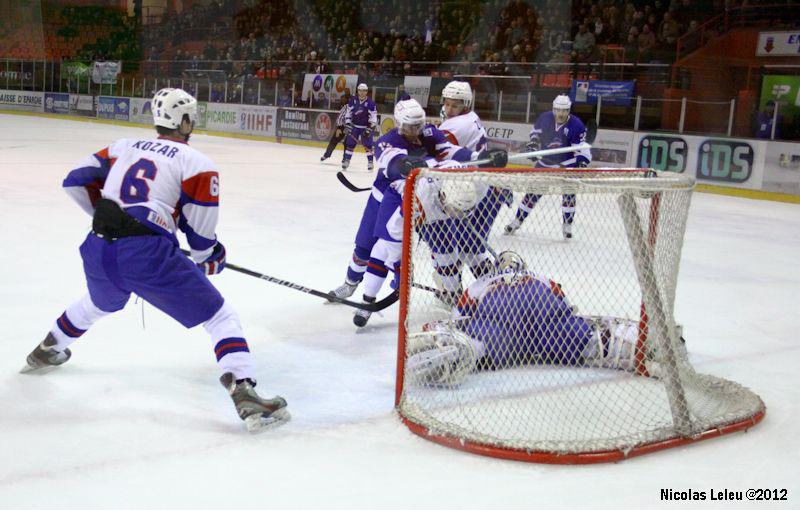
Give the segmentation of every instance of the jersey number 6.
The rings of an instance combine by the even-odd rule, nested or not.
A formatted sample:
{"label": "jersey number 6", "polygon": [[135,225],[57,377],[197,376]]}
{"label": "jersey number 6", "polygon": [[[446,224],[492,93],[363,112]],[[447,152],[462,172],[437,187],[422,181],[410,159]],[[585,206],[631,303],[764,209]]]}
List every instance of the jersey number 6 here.
{"label": "jersey number 6", "polygon": [[120,197],[123,203],[128,204],[147,202],[150,189],[148,181],[153,181],[157,173],[157,168],[154,162],[150,160],[142,158],[129,167],[123,178],[120,193]]}

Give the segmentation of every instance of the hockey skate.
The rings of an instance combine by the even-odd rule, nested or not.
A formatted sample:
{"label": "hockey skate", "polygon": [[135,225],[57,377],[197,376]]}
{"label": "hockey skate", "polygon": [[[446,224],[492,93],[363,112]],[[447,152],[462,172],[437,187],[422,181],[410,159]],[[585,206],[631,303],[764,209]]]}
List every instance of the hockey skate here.
{"label": "hockey skate", "polygon": [[562,223],[562,233],[565,239],[571,239],[572,237],[572,224],[568,223]]}
{"label": "hockey skate", "polygon": [[[371,311],[359,309],[355,313],[353,318],[353,322],[358,328],[364,327],[367,323],[372,314]],[[375,302],[376,298],[372,297],[364,296],[364,302],[370,304]]]}
{"label": "hockey skate", "polygon": [[517,218],[516,218],[504,228],[504,231],[505,235],[513,235],[521,226],[522,222]]}
{"label": "hockey skate", "polygon": [[[330,295],[339,298],[343,299],[352,296],[356,290],[360,282],[353,282],[348,279],[346,279],[344,283],[338,287],[329,292]],[[328,302],[334,303],[335,301],[329,298]]]}
{"label": "hockey skate", "polygon": [[325,154],[319,158],[321,162],[324,161],[330,157],[330,155],[326,154]]}
{"label": "hockey skate", "polygon": [[346,159],[342,161],[341,166],[343,171],[346,171],[350,164],[350,160],[348,159]]}
{"label": "hockey skate", "polygon": [[281,397],[277,396],[270,399],[262,399],[256,392],[254,388],[255,383],[251,379],[235,380],[233,373],[227,372],[220,377],[220,382],[228,391],[236,408],[238,414],[245,424],[249,432],[257,432],[278,426],[288,421],[291,417],[286,407],[288,403]]}
{"label": "hockey skate", "polygon": [[55,349],[57,342],[51,332],[46,337],[27,357],[26,361],[27,365],[20,372],[25,373],[36,371],[42,373],[58,366],[69,360],[71,356],[71,352],[68,348],[63,351],[59,351]]}

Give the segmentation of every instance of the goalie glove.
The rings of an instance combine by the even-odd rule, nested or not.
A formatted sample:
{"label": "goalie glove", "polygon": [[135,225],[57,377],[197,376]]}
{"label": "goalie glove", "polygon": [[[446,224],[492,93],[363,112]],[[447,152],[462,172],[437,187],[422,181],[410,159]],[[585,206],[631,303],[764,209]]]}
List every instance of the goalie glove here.
{"label": "goalie glove", "polygon": [[202,262],[196,264],[206,275],[212,275],[220,273],[225,268],[226,255],[226,251],[222,243],[217,242],[208,258]]}

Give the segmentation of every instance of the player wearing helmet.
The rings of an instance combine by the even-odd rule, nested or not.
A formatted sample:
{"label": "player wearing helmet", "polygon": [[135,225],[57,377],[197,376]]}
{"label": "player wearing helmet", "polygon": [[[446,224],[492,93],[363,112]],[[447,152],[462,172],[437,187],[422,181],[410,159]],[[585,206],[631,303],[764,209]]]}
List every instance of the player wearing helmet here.
{"label": "player wearing helmet", "polygon": [[377,128],[377,108],[374,102],[368,96],[368,86],[364,83],[360,83],[357,87],[357,95],[350,99],[345,116],[344,132],[345,136],[345,150],[342,162],[342,169],[346,170],[349,166],[354,150],[359,141],[363,144],[368,158],[368,170],[373,170],[373,134]]}
{"label": "player wearing helmet", "polygon": [[[552,111],[541,114],[537,120],[530,134],[530,141],[525,148],[529,151],[566,147],[586,142],[586,127],[575,115],[570,114],[571,104],[569,97],[565,95],[559,95],[554,99]],[[587,148],[570,152],[548,156],[537,160],[537,167],[546,168],[575,167],[580,168],[588,166],[591,161],[591,153]],[[518,230],[540,199],[542,195],[526,194],[523,198],[516,212],[514,220],[505,227],[505,234],[513,234]],[[576,202],[576,195],[566,194],[562,198],[562,233],[565,239],[572,239]]]}
{"label": "player wearing helmet", "polygon": [[[133,292],[188,328],[202,324],[211,337],[214,352],[222,374],[220,381],[229,393],[240,417],[252,432],[289,420],[285,399],[278,397],[263,400],[255,391],[255,372],[250,351],[237,314],[207,278],[225,269],[226,251],[215,235],[220,192],[218,171],[210,159],[188,145],[197,115],[197,101],[182,89],[167,88],[157,92],[152,101],[153,123],[160,136],[156,139],[121,139],[85,159],[63,182],[64,190],[93,218],[92,229],[80,248],[89,293],[72,305],[55,321],[46,337],[28,356],[25,371],[37,371],[61,365],[72,357],[69,346],[79,339],[96,321],[123,308]],[[191,260],[180,252],[176,235],[178,229],[184,233],[191,249]]]}
{"label": "player wearing helmet", "polygon": [[[394,110],[396,127],[380,138],[377,145],[378,172],[356,236],[354,253],[343,285],[330,292],[340,298],[352,295],[361,280],[365,280],[364,302],[374,302],[390,269],[395,269],[399,261],[402,236],[402,218],[400,209],[405,178],[413,168],[436,166],[440,160],[453,160],[466,162],[484,157],[493,158],[493,166],[504,166],[508,158],[504,151],[479,153],[454,145],[434,126],[426,123],[425,111],[415,99],[398,102]],[[360,327],[365,325],[370,316],[369,312],[358,309],[353,322]]]}
{"label": "player wearing helmet", "polygon": [[419,385],[450,386],[459,384],[473,371],[513,368],[525,365],[574,365],[599,367],[630,371],[635,369],[638,334],[638,320],[580,316],[569,302],[560,284],[538,275],[527,269],[525,262],[517,253],[507,251],[498,255],[494,271],[477,279],[464,292],[450,319],[426,324],[423,331],[409,335],[406,377]]}

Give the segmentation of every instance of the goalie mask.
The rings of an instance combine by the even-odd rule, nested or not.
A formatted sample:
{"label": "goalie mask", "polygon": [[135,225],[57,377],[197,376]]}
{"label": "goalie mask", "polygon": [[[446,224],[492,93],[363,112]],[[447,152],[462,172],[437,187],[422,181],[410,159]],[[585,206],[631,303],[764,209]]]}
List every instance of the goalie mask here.
{"label": "goalie mask", "polygon": [[497,274],[502,274],[509,277],[509,283],[515,279],[527,270],[526,264],[520,255],[512,251],[504,251],[497,256],[496,265],[496,270]]}
{"label": "goalie mask", "polygon": [[571,102],[568,96],[563,94],[557,96],[554,100],[552,105],[553,107],[553,112],[555,119],[557,125],[561,125],[567,122],[570,114]]}
{"label": "goalie mask", "polygon": [[461,81],[452,81],[444,87],[442,94],[442,105],[441,115],[443,120],[463,114],[471,110],[473,99],[473,94],[469,83]]}
{"label": "goalie mask", "polygon": [[408,139],[414,139],[418,137],[426,121],[425,111],[419,103],[413,99],[397,102],[394,109],[394,116],[398,131],[402,135]]}
{"label": "goalie mask", "polygon": [[164,127],[170,129],[179,129],[184,118],[184,116],[188,116],[190,123],[194,126],[197,114],[197,102],[195,98],[181,89],[165,88],[158,91],[155,95],[151,103],[154,125]]}

